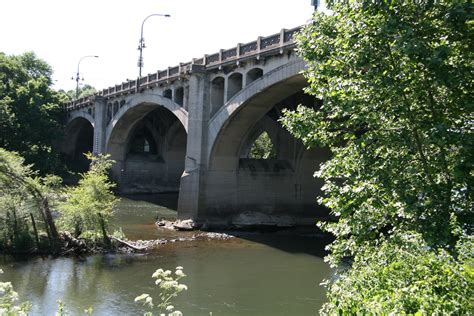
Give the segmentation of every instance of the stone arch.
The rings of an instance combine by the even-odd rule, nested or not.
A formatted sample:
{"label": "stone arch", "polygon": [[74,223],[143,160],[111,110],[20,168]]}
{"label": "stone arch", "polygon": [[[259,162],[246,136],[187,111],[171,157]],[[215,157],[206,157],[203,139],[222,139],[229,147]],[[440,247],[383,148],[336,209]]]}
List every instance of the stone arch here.
{"label": "stone arch", "polygon": [[[275,103],[301,89],[307,85],[306,81],[301,72],[305,66],[304,60],[296,60],[267,73],[257,82],[245,88],[238,93],[223,106],[219,110],[211,119],[209,123],[208,137],[207,156],[210,165],[216,163],[211,158],[213,152],[219,149],[218,137],[224,133],[233,132],[241,140],[246,132],[272,108]],[[243,123],[237,128],[230,128],[228,123],[236,118]],[[265,106],[254,106],[262,102],[263,99]],[[236,152],[229,153],[231,156],[237,156]],[[248,109],[248,111],[243,111],[243,109]]]}
{"label": "stone arch", "polygon": [[175,93],[174,97],[175,99],[174,101],[181,106],[183,106],[184,102],[184,87],[178,87],[175,89]]}
{"label": "stone arch", "polygon": [[[184,169],[184,160],[186,147],[188,114],[184,109],[169,99],[153,93],[142,93],[144,94],[130,96],[123,107],[119,111],[113,121],[107,127],[107,151],[116,162],[112,170],[112,176],[119,184],[120,190],[124,192],[148,192],[177,191],[181,175]],[[145,151],[130,151],[131,145],[141,128],[148,131],[143,138],[147,142],[156,141],[153,145],[153,150]],[[176,146],[169,146],[170,139],[178,139]],[[172,159],[166,159],[172,155]]]}
{"label": "stone arch", "polygon": [[112,117],[114,117],[117,113],[119,109],[119,102],[117,101],[116,100],[113,104],[113,110]]}
{"label": "stone arch", "polygon": [[[235,225],[289,225],[314,223],[315,218],[326,214],[324,209],[319,209],[315,202],[320,185],[312,177],[317,165],[317,161],[327,157],[322,151],[316,149],[309,153],[305,153],[303,144],[291,136],[278,122],[281,107],[287,102],[290,108],[295,108],[303,94],[302,90],[308,83],[301,73],[304,68],[304,62],[300,60],[290,60],[288,64],[279,67],[267,73],[239,92],[220,109],[210,121],[208,133],[208,153],[206,185],[205,207],[200,214],[211,221],[222,221],[222,219]],[[278,147],[277,157],[270,159],[248,159],[242,154],[260,131],[273,128],[272,140]],[[306,160],[303,164],[300,159]]]}
{"label": "stone arch", "polygon": [[250,84],[256,80],[263,76],[263,69],[258,67],[257,67],[250,69],[246,74],[246,86]]}
{"label": "stone arch", "polygon": [[268,135],[276,151],[276,155],[278,156],[278,126],[276,122],[271,119],[267,116],[265,116],[252,128],[244,138],[245,139],[242,143],[241,147],[239,151],[239,158],[248,158],[252,146],[257,139],[262,133],[266,132]]}
{"label": "stone arch", "polygon": [[225,93],[225,78],[220,76],[216,76],[218,77],[213,78],[211,82],[210,88],[211,108],[211,117],[215,113],[222,107],[224,103]]}
{"label": "stone arch", "polygon": [[173,93],[172,89],[167,89],[163,91],[163,95],[165,98],[172,99],[173,97]]}
{"label": "stone arch", "polygon": [[235,94],[242,90],[243,84],[243,78],[242,74],[238,72],[235,72],[228,76],[227,81],[227,100],[231,99]]}
{"label": "stone arch", "polygon": [[94,126],[92,117],[86,112],[78,114],[72,116],[66,126],[65,131],[65,136],[61,145],[61,151],[64,161],[70,170],[78,172],[84,172],[88,170],[89,166],[89,162],[84,155],[86,152],[93,152],[94,132]]}
{"label": "stone arch", "polygon": [[[172,112],[181,123],[186,131],[188,130],[188,112],[178,104],[163,96],[149,92],[147,93],[141,93],[137,95],[130,96],[125,102],[124,106],[120,108],[113,120],[107,127],[106,134],[106,144],[109,144],[110,138],[117,123],[126,115],[131,115],[130,118],[132,121],[136,120],[145,115],[154,108],[161,106]],[[132,109],[136,109],[132,112],[128,112]]]}
{"label": "stone arch", "polygon": [[88,112],[89,108],[87,111],[76,111],[70,112],[67,122],[66,126],[66,130],[68,127],[75,119],[80,118],[86,119],[92,126],[93,128],[95,125],[94,117],[91,115],[93,114]]}

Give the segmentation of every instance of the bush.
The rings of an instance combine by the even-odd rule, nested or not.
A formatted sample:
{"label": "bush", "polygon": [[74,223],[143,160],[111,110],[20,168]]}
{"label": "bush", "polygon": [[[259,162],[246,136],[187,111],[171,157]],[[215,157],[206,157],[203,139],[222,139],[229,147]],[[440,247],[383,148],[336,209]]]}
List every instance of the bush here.
{"label": "bush", "polygon": [[59,222],[62,229],[72,231],[76,237],[86,234],[100,233],[108,244],[108,222],[113,213],[113,207],[118,201],[111,190],[115,187],[115,184],[109,181],[107,172],[111,167],[114,162],[110,160],[108,155],[91,156],[89,153],[88,158],[92,160],[90,170],[82,175],[82,178],[77,186],[66,189],[66,201],[60,203],[59,207],[61,215]]}
{"label": "bush", "polygon": [[[355,257],[351,268],[338,279],[330,285],[328,297],[329,301],[321,310],[321,314],[348,313],[373,314],[385,314],[389,311],[394,314],[442,315],[450,314],[461,315],[469,314],[473,310],[472,299],[474,295],[474,268],[472,260],[459,261],[443,249],[435,251],[430,249],[419,234],[407,232],[381,241],[376,247],[368,247]],[[464,240],[462,247],[474,249],[472,241]]]}

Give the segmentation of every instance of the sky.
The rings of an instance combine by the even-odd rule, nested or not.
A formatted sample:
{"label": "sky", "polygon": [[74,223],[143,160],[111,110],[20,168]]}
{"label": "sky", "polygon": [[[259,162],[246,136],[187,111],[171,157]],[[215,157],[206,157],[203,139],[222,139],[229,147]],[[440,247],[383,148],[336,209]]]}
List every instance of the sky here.
{"label": "sky", "polygon": [[304,24],[310,19],[314,9],[311,5],[311,0],[202,0],[198,1],[186,0],[40,0],[4,0],[1,6],[0,15],[0,51],[10,55],[17,55],[31,50],[41,59],[47,62],[53,69],[54,89],[74,90],[77,82],[71,78],[76,76],[79,61],[83,56],[98,55],[98,58],[84,58],[80,63],[81,84],[88,84],[99,90],[121,83],[129,79],[137,79],[139,70],[137,63],[139,54],[138,47],[142,22],[149,14],[171,14],[170,18],[153,16],[145,21],[143,31],[146,47],[143,51],[144,66],[142,70],[142,75],[172,67],[184,62],[236,46],[237,43],[245,43],[255,40],[259,36],[267,36],[277,33],[283,28],[289,29]]}

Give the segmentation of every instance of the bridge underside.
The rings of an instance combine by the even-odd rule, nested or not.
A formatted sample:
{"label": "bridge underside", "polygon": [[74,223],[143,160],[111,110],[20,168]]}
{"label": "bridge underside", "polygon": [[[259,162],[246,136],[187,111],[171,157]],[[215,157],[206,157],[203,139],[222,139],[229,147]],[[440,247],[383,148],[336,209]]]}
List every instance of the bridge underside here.
{"label": "bridge underside", "polygon": [[69,170],[76,172],[84,172],[88,170],[89,166],[89,161],[84,154],[93,152],[93,139],[94,129],[91,123],[87,119],[81,118],[77,118],[70,122],[65,132],[65,137],[61,146],[62,158]]}
{"label": "bridge underside", "polygon": [[[203,203],[198,214],[198,221],[213,225],[228,226],[271,225],[285,226],[304,225],[314,225],[317,217],[326,216],[328,211],[316,204],[316,198],[320,193],[322,183],[313,177],[314,172],[318,165],[328,157],[328,152],[322,149],[306,150],[300,141],[296,140],[283,128],[278,120],[284,109],[295,109],[299,103],[312,107],[318,105],[318,100],[304,95],[299,87],[296,93],[287,96],[294,88],[284,92],[281,87],[274,87],[274,96],[270,90],[265,95],[252,100],[253,106],[245,108],[234,116],[219,136],[211,157],[209,168],[206,173]],[[250,148],[257,135],[261,135],[264,131],[272,142],[273,154],[266,158],[250,156]]]}
{"label": "bridge underside", "polygon": [[112,154],[112,158],[117,162],[112,171],[113,179],[117,181],[120,192],[125,193],[146,193],[179,192],[180,178],[183,172],[187,135],[179,120],[166,109],[157,105],[143,105],[133,109],[142,113],[138,117],[132,113],[123,117],[115,128],[109,144],[108,152]]}

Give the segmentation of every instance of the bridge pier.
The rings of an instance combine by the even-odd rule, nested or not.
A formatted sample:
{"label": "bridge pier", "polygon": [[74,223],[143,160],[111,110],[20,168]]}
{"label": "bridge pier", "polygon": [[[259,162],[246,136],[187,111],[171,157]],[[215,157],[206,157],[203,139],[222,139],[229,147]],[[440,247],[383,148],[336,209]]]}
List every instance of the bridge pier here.
{"label": "bridge pier", "polygon": [[93,153],[95,154],[106,153],[106,129],[107,125],[106,118],[106,101],[104,97],[100,96],[95,96],[94,101],[94,127],[95,125],[94,132]]}
{"label": "bridge pier", "polygon": [[209,107],[210,103],[210,95],[209,93],[210,83],[205,72],[195,71],[189,79],[188,129],[188,137],[185,161],[185,168],[181,178],[179,199],[178,200],[178,218],[183,219],[190,219],[198,220],[198,212],[204,203],[203,198],[203,193],[204,179],[206,172],[207,163],[206,158],[207,136],[207,128],[209,120],[210,111]]}

